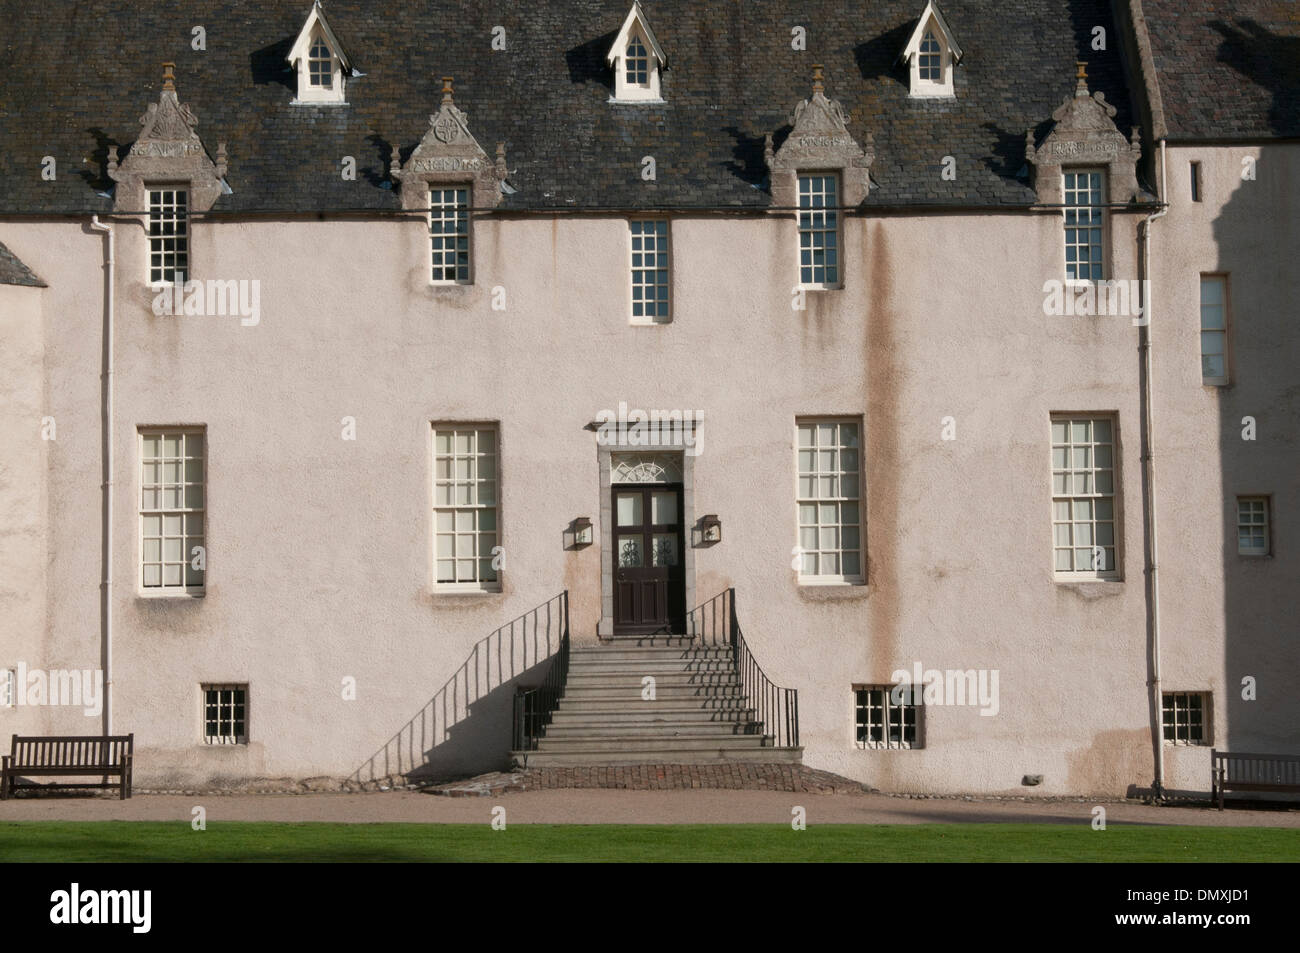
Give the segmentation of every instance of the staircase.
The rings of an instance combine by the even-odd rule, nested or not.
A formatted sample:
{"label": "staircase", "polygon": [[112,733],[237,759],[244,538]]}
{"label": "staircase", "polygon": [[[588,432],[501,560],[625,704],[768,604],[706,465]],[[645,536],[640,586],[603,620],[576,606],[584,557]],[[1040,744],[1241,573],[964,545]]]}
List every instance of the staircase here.
{"label": "staircase", "polygon": [[[751,660],[728,610],[727,628],[720,640],[698,631],[696,636],[617,639],[608,644],[566,650],[567,675],[560,674],[549,716],[535,712],[533,734],[516,732],[515,763],[529,767],[552,767],[633,764],[712,764],[728,762],[800,763],[802,751],[797,742],[797,700],[793,690],[774,687]],[[730,590],[723,595],[730,610]]]}

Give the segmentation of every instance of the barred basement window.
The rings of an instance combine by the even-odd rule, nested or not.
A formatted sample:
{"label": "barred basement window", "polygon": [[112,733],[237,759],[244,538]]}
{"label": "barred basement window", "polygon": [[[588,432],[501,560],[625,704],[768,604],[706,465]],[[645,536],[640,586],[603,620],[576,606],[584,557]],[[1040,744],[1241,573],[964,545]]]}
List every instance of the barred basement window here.
{"label": "barred basement window", "polygon": [[635,323],[667,323],[671,321],[669,289],[669,232],[667,220],[634,220],[630,221],[632,285],[632,317]]}
{"label": "barred basement window", "polygon": [[861,749],[909,749],[922,747],[918,733],[919,691],[910,686],[885,685],[881,686],[854,686],[856,743]]}
{"label": "barred basement window", "polygon": [[861,532],[860,441],[859,422],[854,420],[804,420],[797,421],[797,473],[798,546],[800,561],[799,582],[840,582],[860,584],[864,581]]}
{"label": "barred basement window", "polygon": [[497,429],[490,426],[467,426],[448,424],[434,427],[434,463],[435,581],[438,586],[496,591],[500,586]]}
{"label": "barred basement window", "polygon": [[1269,555],[1270,550],[1269,537],[1269,499],[1265,497],[1237,497],[1237,517],[1238,551],[1240,555],[1263,556]]}
{"label": "barred basement window", "polygon": [[799,199],[800,285],[812,288],[834,288],[839,286],[840,278],[839,263],[838,177],[833,174],[799,175]]}
{"label": "barred basement window", "polygon": [[204,549],[205,523],[205,436],[203,430],[140,430],[141,490],[140,519],[142,566],[141,585],[148,592],[201,592],[205,582],[206,553]]}
{"label": "barred basement window", "polygon": [[467,187],[440,188],[435,186],[430,189],[430,216],[429,220],[432,263],[432,281],[438,283],[470,283],[469,191]]}
{"label": "barred basement window", "polygon": [[1225,275],[1202,275],[1200,294],[1201,357],[1203,385],[1225,385],[1229,382],[1227,366],[1227,292]]}
{"label": "barred basement window", "polygon": [[1114,421],[1110,418],[1053,417],[1051,422],[1054,559],[1055,573],[1086,578],[1118,579],[1115,501]]}
{"label": "barred basement window", "polygon": [[202,686],[204,701],[204,741],[209,744],[247,744],[247,700],[248,686],[244,684],[209,684]]}
{"label": "barred basement window", "polygon": [[1104,279],[1104,218],[1103,197],[1104,173],[1099,170],[1064,171],[1066,279],[1071,280],[1099,281]]}
{"label": "barred basement window", "polygon": [[177,188],[149,188],[148,193],[150,272],[150,283],[184,283],[189,271],[188,222],[188,191]]}
{"label": "barred basement window", "polygon": [[1168,744],[1191,745],[1201,745],[1207,742],[1207,727],[1210,693],[1182,692],[1164,692],[1162,698],[1163,741]]}

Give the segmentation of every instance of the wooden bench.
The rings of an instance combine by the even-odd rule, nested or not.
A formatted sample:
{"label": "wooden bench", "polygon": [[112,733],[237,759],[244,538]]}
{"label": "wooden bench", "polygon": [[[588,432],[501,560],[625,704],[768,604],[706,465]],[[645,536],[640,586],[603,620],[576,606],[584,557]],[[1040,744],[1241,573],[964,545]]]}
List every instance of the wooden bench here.
{"label": "wooden bench", "polygon": [[118,788],[121,800],[130,797],[133,750],[133,734],[122,736],[13,736],[11,754],[3,757],[0,773],[0,799],[7,799],[15,790],[15,782],[18,777],[40,777],[98,776],[100,780],[93,782],[53,783],[32,786],[36,790],[91,787],[96,788]]}
{"label": "wooden bench", "polygon": [[1219,811],[1224,809],[1224,790],[1269,792],[1278,793],[1300,793],[1300,755],[1284,755],[1249,753],[1233,753],[1212,749],[1212,797],[1217,797]]}

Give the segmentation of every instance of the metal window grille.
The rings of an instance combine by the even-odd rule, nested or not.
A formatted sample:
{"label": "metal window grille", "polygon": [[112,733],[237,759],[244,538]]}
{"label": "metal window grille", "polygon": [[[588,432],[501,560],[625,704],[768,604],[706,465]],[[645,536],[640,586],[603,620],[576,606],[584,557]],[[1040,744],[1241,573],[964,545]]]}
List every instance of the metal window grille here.
{"label": "metal window grille", "polygon": [[856,741],[860,748],[906,749],[919,747],[918,732],[919,689],[913,686],[892,686],[860,686],[854,688]]}
{"label": "metal window grille", "polygon": [[204,741],[209,744],[247,744],[247,685],[204,685]]}
{"label": "metal window grille", "polygon": [[1162,717],[1164,742],[1175,744],[1204,744],[1206,739],[1206,730],[1205,725],[1208,706],[1208,695],[1204,693],[1184,692],[1165,692],[1162,699]]}

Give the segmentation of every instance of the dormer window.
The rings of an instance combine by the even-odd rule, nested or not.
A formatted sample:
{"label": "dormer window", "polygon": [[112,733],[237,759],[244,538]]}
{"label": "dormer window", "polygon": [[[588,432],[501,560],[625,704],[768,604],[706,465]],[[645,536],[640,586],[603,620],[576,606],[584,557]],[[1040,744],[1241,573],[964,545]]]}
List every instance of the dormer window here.
{"label": "dormer window", "polygon": [[325,18],[322,8],[317,0],[287,57],[298,73],[298,94],[294,102],[300,104],[345,103],[345,78],[351,68],[345,53]]}
{"label": "dormer window", "polygon": [[664,54],[649,26],[639,2],[634,3],[607,56],[607,62],[614,68],[615,92],[612,102],[661,102],[661,72],[666,62]]}
{"label": "dormer window", "polygon": [[954,97],[953,68],[963,55],[937,5],[928,1],[900,58],[910,64],[910,95],[914,97]]}

